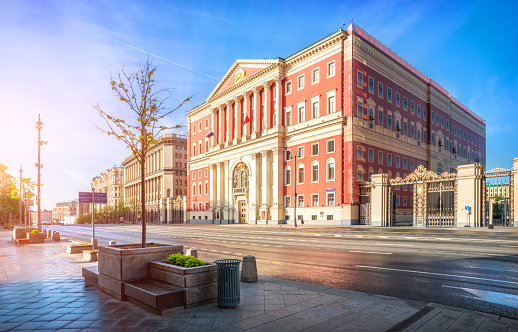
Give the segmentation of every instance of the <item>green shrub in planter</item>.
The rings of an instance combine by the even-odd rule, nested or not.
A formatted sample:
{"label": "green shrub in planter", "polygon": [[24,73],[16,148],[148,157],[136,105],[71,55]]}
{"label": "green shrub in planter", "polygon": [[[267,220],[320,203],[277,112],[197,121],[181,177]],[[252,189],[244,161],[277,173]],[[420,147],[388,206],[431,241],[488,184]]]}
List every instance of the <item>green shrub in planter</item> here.
{"label": "green shrub in planter", "polygon": [[181,254],[181,253],[177,253],[169,256],[164,262],[169,264],[176,265],[189,268],[189,267],[204,266],[205,262],[193,256],[187,256]]}
{"label": "green shrub in planter", "polygon": [[36,233],[40,233],[40,231],[36,229],[31,231],[32,234]]}

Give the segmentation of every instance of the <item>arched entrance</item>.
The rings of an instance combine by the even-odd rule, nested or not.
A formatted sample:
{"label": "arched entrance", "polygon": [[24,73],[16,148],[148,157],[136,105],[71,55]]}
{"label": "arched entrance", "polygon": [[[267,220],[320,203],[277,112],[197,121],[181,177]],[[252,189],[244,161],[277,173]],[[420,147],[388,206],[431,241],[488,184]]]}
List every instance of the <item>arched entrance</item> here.
{"label": "arched entrance", "polygon": [[233,194],[235,209],[235,219],[238,223],[242,224],[246,223],[248,192],[249,184],[249,171],[247,165],[243,162],[239,162],[234,169],[233,174]]}

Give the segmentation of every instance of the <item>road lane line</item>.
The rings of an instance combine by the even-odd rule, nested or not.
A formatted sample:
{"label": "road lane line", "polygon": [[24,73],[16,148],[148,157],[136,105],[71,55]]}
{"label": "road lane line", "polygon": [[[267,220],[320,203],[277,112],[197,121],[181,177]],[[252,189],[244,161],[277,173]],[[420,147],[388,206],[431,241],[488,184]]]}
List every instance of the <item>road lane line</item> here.
{"label": "road lane line", "polygon": [[348,252],[355,253],[362,253],[377,254],[389,255],[393,253],[386,253],[378,252],[362,251],[350,251]]}
{"label": "road lane line", "polygon": [[234,255],[240,256],[244,255],[241,253],[234,253]]}
{"label": "road lane line", "polygon": [[493,279],[476,277],[457,275],[446,274],[440,273],[420,271],[408,270],[402,269],[398,269],[381,267],[367,266],[357,265],[355,266],[361,268],[374,269],[392,271],[401,272],[405,272],[419,274],[432,275],[448,277],[464,278],[469,279],[478,280],[489,281],[497,283],[507,283],[511,284],[518,285],[518,282],[507,281],[503,280],[497,280]]}
{"label": "road lane line", "polygon": [[510,294],[503,293],[483,290],[468,288],[443,285],[442,287],[457,289],[463,290],[472,296],[463,296],[483,301],[502,305],[511,307],[518,308],[518,296]]}
{"label": "road lane line", "polygon": [[221,252],[225,254],[230,254],[230,252],[224,251]]}

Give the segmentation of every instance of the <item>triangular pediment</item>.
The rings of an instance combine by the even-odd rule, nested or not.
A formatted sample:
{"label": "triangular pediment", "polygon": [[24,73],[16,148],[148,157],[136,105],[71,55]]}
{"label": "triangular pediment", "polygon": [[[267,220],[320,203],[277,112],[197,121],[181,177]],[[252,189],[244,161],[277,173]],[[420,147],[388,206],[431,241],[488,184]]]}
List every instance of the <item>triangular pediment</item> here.
{"label": "triangular pediment", "polygon": [[216,86],[207,99],[208,100],[226,90],[254,75],[263,70],[273,65],[278,63],[278,60],[236,60],[234,63]]}

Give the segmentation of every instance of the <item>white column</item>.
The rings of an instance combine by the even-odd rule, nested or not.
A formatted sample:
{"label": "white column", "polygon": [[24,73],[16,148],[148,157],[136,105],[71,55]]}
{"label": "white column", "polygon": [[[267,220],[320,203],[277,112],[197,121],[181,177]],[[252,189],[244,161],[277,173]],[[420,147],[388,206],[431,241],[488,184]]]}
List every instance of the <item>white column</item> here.
{"label": "white column", "polygon": [[283,167],[283,149],[277,147],[272,149],[272,175],[273,179],[272,184],[272,223],[282,223],[284,218],[283,207],[283,190],[284,186],[283,177],[284,172]]}
{"label": "white column", "polygon": [[260,112],[259,99],[260,87],[254,87],[253,92],[254,90],[254,101],[253,99],[254,107],[254,114],[253,129],[253,133],[257,133],[259,129],[259,120]]}
{"label": "white column", "polygon": [[256,224],[257,220],[257,208],[258,204],[257,199],[257,189],[258,173],[257,161],[258,161],[256,153],[251,153],[251,166],[249,182],[249,200],[248,205],[249,205],[248,209],[249,213],[248,218],[248,223],[252,224]]}
{"label": "white column", "polygon": [[215,207],[217,206],[216,197],[216,187],[217,189],[216,180],[216,173],[214,169],[215,164],[209,164],[210,187],[210,208],[212,212],[213,216],[212,219],[216,218],[215,217]]}
{"label": "white column", "polygon": [[231,116],[232,112],[231,111],[232,103],[231,101],[227,101],[226,104],[226,143],[229,144],[231,140],[232,124],[231,120]]}
{"label": "white column", "polygon": [[216,174],[215,178],[216,186],[216,209],[219,210],[222,205],[222,201],[221,190],[222,190],[221,185],[221,165],[218,161],[216,164]]}
{"label": "white column", "polygon": [[218,144],[222,144],[223,142],[223,115],[223,108],[220,106],[217,107],[218,111]]}
{"label": "white column", "polygon": [[216,113],[216,109],[211,109],[212,117],[211,129],[214,134],[211,138],[211,147],[214,147],[215,145],[215,141],[216,135],[215,136],[216,123],[215,125],[216,119],[215,121]]}
{"label": "white column", "polygon": [[234,120],[235,118],[234,125],[234,142],[238,142],[236,140],[241,138],[241,132],[242,122],[240,114],[241,114],[240,103],[241,96],[238,96],[234,98],[235,107],[234,110]]}
{"label": "white column", "polygon": [[263,128],[263,131],[269,129],[270,129],[270,92],[271,82],[265,82],[263,85],[265,92],[265,105],[264,109],[265,123],[265,128]]}
{"label": "white column", "polygon": [[276,92],[276,99],[275,106],[276,118],[276,122],[278,126],[282,126],[281,118],[282,108],[281,102],[282,98],[281,99],[282,88],[281,90],[283,77],[281,76],[280,76],[276,78],[276,88],[275,86]]}
{"label": "white column", "polygon": [[[244,109],[243,111],[245,120],[247,115],[248,116],[250,120],[251,117],[249,113],[250,107],[249,102],[249,98],[251,93],[252,92],[248,91],[243,94],[244,101],[243,105]],[[245,137],[250,135],[249,126],[249,124],[246,124],[244,128],[244,132],[243,134]]]}
{"label": "white column", "polygon": [[223,199],[225,208],[229,208],[229,180],[229,162],[230,161],[226,160],[222,163],[224,164],[222,180],[224,181],[224,192]]}
{"label": "white column", "polygon": [[269,163],[268,158],[269,151],[263,150],[261,152],[262,160],[261,171],[262,169],[261,176],[261,180],[262,184],[261,191],[261,208],[267,208],[269,201],[269,193],[271,185],[269,180],[271,171],[271,163]]}

